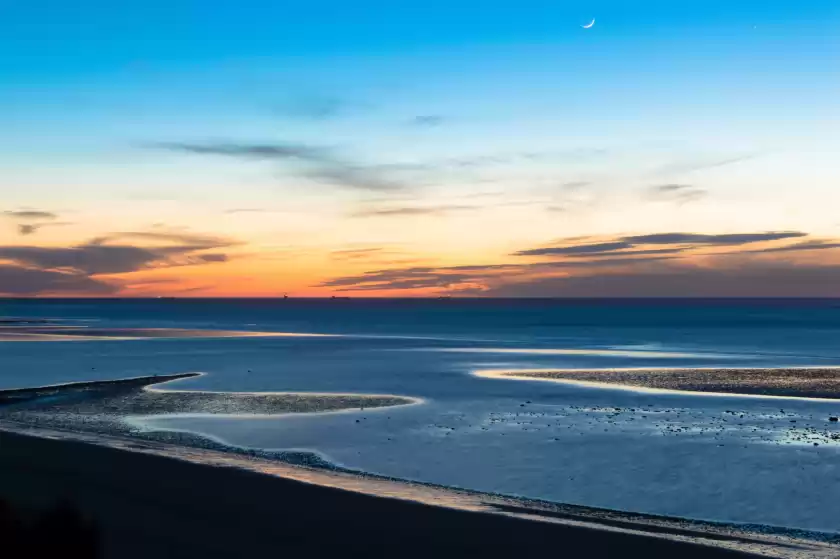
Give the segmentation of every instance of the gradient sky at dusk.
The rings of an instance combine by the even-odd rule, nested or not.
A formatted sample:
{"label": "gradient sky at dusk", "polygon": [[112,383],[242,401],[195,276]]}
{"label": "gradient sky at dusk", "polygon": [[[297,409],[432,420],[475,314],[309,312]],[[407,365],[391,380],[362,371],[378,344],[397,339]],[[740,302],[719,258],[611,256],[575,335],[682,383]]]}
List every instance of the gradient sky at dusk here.
{"label": "gradient sky at dusk", "polygon": [[587,296],[840,296],[840,4],[836,0],[788,1],[472,1],[199,1],[10,0],[0,10],[0,295],[249,296],[410,295]]}

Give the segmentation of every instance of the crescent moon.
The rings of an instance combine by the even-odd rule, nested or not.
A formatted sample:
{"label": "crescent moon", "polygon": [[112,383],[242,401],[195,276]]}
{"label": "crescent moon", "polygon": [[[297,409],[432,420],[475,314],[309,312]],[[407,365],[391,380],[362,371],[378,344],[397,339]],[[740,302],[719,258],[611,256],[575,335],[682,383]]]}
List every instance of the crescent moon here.
{"label": "crescent moon", "polygon": [[595,20],[596,21],[593,17],[593,20],[588,24],[580,26],[584,29],[588,29],[592,28],[595,24]]}

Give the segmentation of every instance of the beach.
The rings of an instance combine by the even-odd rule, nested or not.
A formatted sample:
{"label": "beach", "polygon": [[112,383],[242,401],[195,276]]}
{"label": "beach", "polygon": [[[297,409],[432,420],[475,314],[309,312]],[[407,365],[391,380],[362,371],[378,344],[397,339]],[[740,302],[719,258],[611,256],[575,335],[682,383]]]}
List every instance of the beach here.
{"label": "beach", "polygon": [[[16,303],[6,311],[30,318],[8,329],[51,331],[73,338],[32,343],[3,342],[0,354],[0,423],[17,433],[108,447],[119,451],[250,471],[286,480],[451,509],[584,526],[594,530],[642,532],[742,551],[742,542],[764,536],[808,546],[836,543],[838,502],[832,491],[840,474],[835,465],[840,443],[839,400],[833,397],[834,372],[840,360],[835,329],[793,307],[778,328],[763,328],[774,309],[733,331],[727,331],[728,307],[710,326],[688,306],[670,318],[678,327],[637,328],[651,307],[625,309],[591,305],[540,306],[529,302],[449,302],[445,305],[404,302],[261,302],[215,301],[199,305],[179,301]],[[279,509],[288,499],[270,493],[269,501]],[[788,547],[771,544],[769,556],[793,556],[778,553]],[[623,383],[597,382],[615,373]]]}
{"label": "beach", "polygon": [[747,557],[754,556],[803,557],[830,556],[831,548],[817,543],[800,544],[788,538],[775,539],[647,527],[643,522],[621,527],[591,519],[553,517],[535,510],[461,510],[398,498],[381,497],[230,467],[202,464],[166,456],[167,444],[135,452],[72,440],[9,432],[8,424],[0,434],[0,496],[20,506],[45,507],[60,499],[68,499],[97,524],[102,534],[104,557],[186,557],[326,556],[405,557],[553,554],[571,557]]}

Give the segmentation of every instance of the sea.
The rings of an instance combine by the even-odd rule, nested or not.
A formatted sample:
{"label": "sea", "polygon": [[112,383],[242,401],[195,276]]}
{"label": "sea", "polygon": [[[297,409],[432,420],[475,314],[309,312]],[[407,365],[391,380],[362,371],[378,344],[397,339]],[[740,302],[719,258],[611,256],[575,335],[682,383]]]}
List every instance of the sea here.
{"label": "sea", "polygon": [[840,367],[840,300],[791,299],[527,300],[467,299],[68,299],[0,300],[0,318],[46,319],[87,328],[165,328],[306,334],[314,336],[132,339],[89,339],[81,341],[0,342],[0,389],[192,372],[207,374],[177,382],[172,388],[232,392],[300,392],[404,395],[422,400],[418,405],[347,412],[258,416],[171,415],[133,419],[147,429],[190,432],[236,448],[314,452],[338,467],[405,480],[556,502],[701,520],[839,533],[840,525],[840,440],[808,437],[840,428],[827,418],[840,414],[840,400],[705,394],[480,377],[475,372],[531,369]]}

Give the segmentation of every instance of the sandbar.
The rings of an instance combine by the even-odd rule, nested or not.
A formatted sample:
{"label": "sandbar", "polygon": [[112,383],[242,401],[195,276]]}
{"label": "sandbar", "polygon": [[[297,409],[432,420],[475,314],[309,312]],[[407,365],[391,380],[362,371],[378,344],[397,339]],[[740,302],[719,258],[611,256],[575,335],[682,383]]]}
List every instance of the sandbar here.
{"label": "sandbar", "polygon": [[488,378],[535,380],[576,383],[591,383],[609,386],[707,393],[834,399],[840,399],[840,368],[825,367],[791,368],[686,368],[576,369],[503,371],[499,370],[475,372],[477,376]]}

